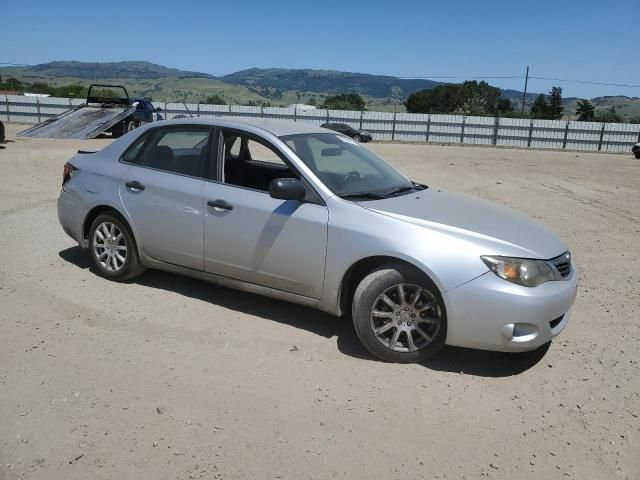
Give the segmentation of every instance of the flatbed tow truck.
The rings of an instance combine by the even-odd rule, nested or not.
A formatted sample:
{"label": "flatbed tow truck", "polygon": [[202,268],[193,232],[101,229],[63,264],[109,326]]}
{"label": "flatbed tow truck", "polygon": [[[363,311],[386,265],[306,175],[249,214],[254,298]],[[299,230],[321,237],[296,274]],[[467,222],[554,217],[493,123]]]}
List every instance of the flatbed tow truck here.
{"label": "flatbed tow truck", "polygon": [[[57,138],[91,139],[106,133],[110,133],[112,137],[119,137],[134,127],[133,118],[136,108],[132,102],[125,87],[118,85],[109,85],[93,84],[89,88],[85,103],[44,121],[17,134],[20,137]],[[113,96],[113,90],[123,92]]]}

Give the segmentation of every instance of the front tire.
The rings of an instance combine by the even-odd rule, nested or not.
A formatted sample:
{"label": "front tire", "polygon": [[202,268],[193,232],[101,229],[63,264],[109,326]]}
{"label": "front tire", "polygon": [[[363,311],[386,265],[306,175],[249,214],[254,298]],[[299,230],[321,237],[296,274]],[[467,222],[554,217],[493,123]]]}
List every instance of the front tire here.
{"label": "front tire", "polygon": [[640,159],[640,152],[636,152],[634,155],[636,159]]}
{"label": "front tire", "polygon": [[137,246],[131,231],[126,222],[120,215],[114,212],[107,212],[97,216],[91,226],[89,234],[89,244],[91,263],[95,272],[102,277],[119,282],[126,281],[143,273],[145,269],[139,258]]}
{"label": "front tire", "polygon": [[127,127],[125,123],[123,122],[122,122],[111,128],[111,134],[113,138],[119,138],[124,135],[127,131]]}
{"label": "front tire", "polygon": [[443,301],[439,291],[433,282],[421,272],[401,264],[390,264],[375,269],[360,282],[354,295],[352,306],[352,316],[356,332],[363,345],[375,356],[383,361],[401,363],[421,362],[435,354],[445,345],[447,327],[446,314]]}
{"label": "front tire", "polygon": [[359,134],[355,134],[357,135],[354,135],[353,139],[357,142],[362,142],[362,136]]}

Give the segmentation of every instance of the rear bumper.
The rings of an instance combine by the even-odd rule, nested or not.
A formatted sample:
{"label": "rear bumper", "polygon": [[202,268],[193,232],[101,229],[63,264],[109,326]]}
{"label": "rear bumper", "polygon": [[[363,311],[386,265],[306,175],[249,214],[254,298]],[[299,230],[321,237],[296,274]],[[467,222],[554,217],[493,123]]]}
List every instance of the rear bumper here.
{"label": "rear bumper", "polygon": [[61,190],[57,203],[58,219],[64,231],[80,245],[83,246],[84,242],[83,233],[83,221],[86,215],[87,208],[86,203],[80,198]]}
{"label": "rear bumper", "polygon": [[533,288],[516,285],[503,280],[489,272],[447,293],[448,301],[448,321],[447,344],[464,347],[510,352],[533,350],[550,341],[564,330],[569,320],[577,289],[578,275],[574,267],[570,277],[565,280],[548,282]]}

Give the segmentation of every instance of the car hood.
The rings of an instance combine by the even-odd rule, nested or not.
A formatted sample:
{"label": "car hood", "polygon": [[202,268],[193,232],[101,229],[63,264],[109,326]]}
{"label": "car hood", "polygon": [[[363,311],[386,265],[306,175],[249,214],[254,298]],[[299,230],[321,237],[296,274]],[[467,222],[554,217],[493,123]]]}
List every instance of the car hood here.
{"label": "car hood", "polygon": [[564,253],[567,249],[565,243],[555,234],[541,223],[511,209],[482,199],[463,194],[443,191],[429,188],[415,193],[373,201],[359,202],[359,205],[373,211],[461,238],[475,237],[476,241],[493,246],[493,254],[549,259]]}

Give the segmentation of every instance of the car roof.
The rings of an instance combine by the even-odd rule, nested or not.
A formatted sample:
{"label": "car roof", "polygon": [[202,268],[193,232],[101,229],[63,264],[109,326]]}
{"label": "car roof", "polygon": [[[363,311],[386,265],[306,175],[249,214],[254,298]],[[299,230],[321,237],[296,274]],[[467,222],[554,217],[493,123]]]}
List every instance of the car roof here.
{"label": "car roof", "polygon": [[290,135],[316,133],[328,133],[327,129],[323,128],[304,122],[299,122],[261,118],[246,118],[226,117],[204,118],[185,118],[173,120],[164,120],[161,125],[174,125],[189,124],[206,125],[242,129],[246,129],[247,126],[261,129],[279,137]]}

